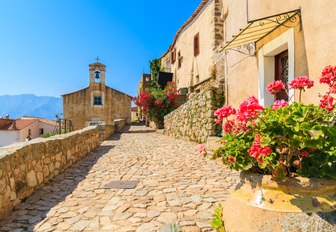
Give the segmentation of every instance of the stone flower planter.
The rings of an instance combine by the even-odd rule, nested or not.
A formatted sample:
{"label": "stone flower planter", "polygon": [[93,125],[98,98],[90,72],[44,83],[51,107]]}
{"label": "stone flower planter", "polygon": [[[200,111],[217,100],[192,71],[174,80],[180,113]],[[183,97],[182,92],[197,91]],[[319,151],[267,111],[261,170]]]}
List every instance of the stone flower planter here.
{"label": "stone flower planter", "polygon": [[242,231],[266,231],[325,231],[336,231],[336,179],[305,178],[299,177],[293,178],[289,178],[281,182],[276,182],[271,180],[271,176],[258,174],[249,172],[241,172],[240,182],[223,205],[223,217],[227,232]]}

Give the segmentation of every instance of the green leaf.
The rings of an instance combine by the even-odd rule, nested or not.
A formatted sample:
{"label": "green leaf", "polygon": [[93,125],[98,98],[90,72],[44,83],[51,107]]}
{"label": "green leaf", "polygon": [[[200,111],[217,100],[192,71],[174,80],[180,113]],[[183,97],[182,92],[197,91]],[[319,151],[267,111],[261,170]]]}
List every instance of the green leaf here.
{"label": "green leaf", "polygon": [[210,223],[213,228],[217,228],[221,227],[221,223],[223,223],[219,220],[221,219],[215,219]]}
{"label": "green leaf", "polygon": [[272,141],[271,138],[263,136],[260,141],[260,145],[263,146],[268,146],[271,142]]}
{"label": "green leaf", "polygon": [[318,139],[325,134],[323,132],[322,130],[315,130],[313,129],[309,131],[309,132],[313,139]]}

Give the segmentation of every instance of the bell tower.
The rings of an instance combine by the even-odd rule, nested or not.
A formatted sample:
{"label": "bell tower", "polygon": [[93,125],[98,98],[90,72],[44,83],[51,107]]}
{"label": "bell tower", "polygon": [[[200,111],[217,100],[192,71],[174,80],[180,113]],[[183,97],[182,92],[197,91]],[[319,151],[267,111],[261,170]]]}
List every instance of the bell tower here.
{"label": "bell tower", "polygon": [[96,84],[94,83],[98,83],[104,85],[105,85],[105,79],[106,65],[103,64],[99,62],[99,58],[97,56],[96,60],[98,61],[89,65],[90,81],[90,86]]}

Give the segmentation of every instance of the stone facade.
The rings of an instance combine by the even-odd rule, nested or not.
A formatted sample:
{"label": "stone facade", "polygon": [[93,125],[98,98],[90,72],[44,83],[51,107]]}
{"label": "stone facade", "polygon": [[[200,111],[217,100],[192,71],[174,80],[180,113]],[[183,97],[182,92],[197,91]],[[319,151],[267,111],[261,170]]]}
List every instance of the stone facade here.
{"label": "stone facade", "polygon": [[201,143],[206,142],[208,137],[215,134],[215,128],[216,126],[214,116],[214,112],[217,108],[223,104],[224,99],[222,90],[219,88],[208,87],[206,87],[198,93],[191,95],[188,102],[187,102],[171,113],[166,116],[164,122],[165,125],[164,134],[171,136],[175,138],[180,138]]}
{"label": "stone facade", "polygon": [[89,87],[83,89],[72,93],[62,95],[63,99],[63,110],[64,118],[71,121],[74,128],[76,130],[83,128],[90,125],[99,124],[108,124],[113,125],[113,121],[116,119],[125,119],[128,124],[131,122],[131,103],[132,97],[119,91],[105,85],[105,72],[106,66],[98,62],[89,65],[90,77],[90,83]]}
{"label": "stone facade", "polygon": [[[42,185],[85,156],[97,147],[101,141],[111,136],[114,131],[114,126],[106,125],[100,125],[97,127],[90,127],[66,134],[54,136],[50,138],[40,138],[24,143],[17,143],[5,148],[0,148],[0,220],[6,216],[15,206],[31,194]],[[122,120],[124,126],[126,120]]]}

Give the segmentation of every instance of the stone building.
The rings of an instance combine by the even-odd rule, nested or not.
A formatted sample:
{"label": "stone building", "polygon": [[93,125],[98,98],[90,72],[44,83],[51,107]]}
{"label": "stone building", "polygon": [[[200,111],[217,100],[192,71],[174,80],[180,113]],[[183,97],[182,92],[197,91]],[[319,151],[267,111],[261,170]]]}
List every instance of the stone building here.
{"label": "stone building", "polygon": [[13,143],[19,142],[23,142],[29,139],[34,139],[54,131],[56,124],[54,121],[49,120],[42,118],[40,118],[25,116],[21,118],[13,119],[9,119],[9,115],[5,118],[0,118],[0,147],[9,145]]}
{"label": "stone building", "polygon": [[105,80],[106,66],[100,62],[96,62],[89,65],[89,77],[90,83],[88,87],[74,92],[62,95],[63,99],[63,117],[67,120],[71,120],[74,129],[76,130],[92,125],[104,123],[112,125],[115,119],[126,119],[127,124],[131,122],[131,103],[132,97],[126,94],[105,85]]}
{"label": "stone building", "polygon": [[189,94],[192,92],[198,92],[215,76],[215,50],[217,46],[223,42],[223,21],[221,18],[221,0],[203,0],[195,11],[190,17],[179,29],[176,33],[172,43],[167,50],[161,57],[161,62],[162,70],[173,73],[173,81],[177,83],[177,87],[181,94]]}
{"label": "stone building", "polygon": [[[319,1],[307,0],[284,1],[272,0],[203,0],[199,6],[191,16],[176,33],[173,43],[161,58],[162,66],[171,70],[180,92],[188,92],[189,101],[182,107],[165,117],[166,134],[203,142],[207,136],[214,135],[214,127],[208,124],[214,124],[213,113],[221,102],[237,107],[245,100],[254,95],[264,107],[269,106],[282,97],[269,94],[266,90],[267,85],[275,80],[281,80],[286,83],[289,94],[289,103],[299,100],[299,91],[288,88],[289,82],[299,76],[308,76],[315,84],[314,88],[308,90],[302,94],[302,102],[318,104],[320,100],[319,93],[326,93],[326,87],[318,83],[322,69],[328,65],[336,65],[335,45],[336,33],[336,15],[333,11],[336,7],[336,1],[332,0]],[[209,109],[206,113],[202,112],[203,108]],[[198,109],[193,113],[192,108]],[[189,94],[194,91],[198,94]]]}

